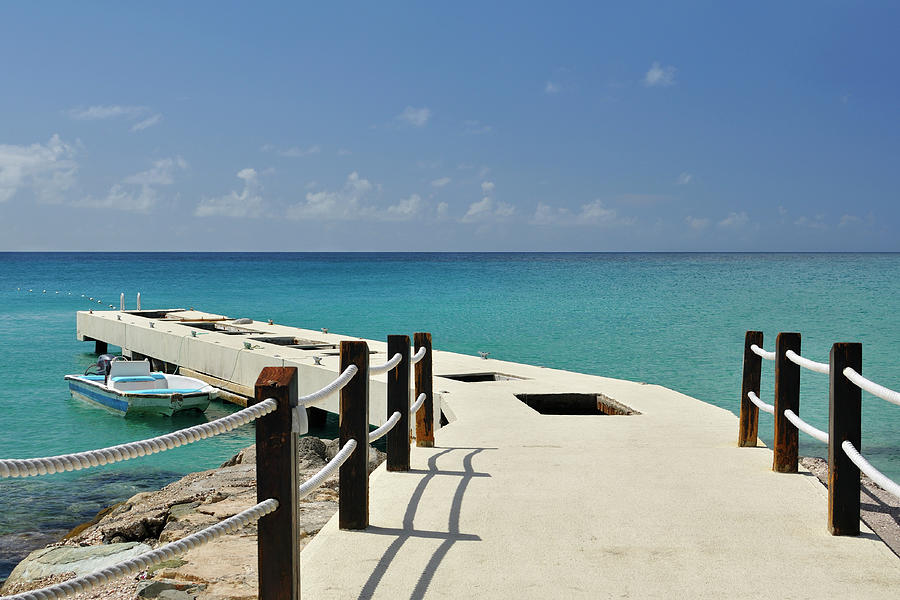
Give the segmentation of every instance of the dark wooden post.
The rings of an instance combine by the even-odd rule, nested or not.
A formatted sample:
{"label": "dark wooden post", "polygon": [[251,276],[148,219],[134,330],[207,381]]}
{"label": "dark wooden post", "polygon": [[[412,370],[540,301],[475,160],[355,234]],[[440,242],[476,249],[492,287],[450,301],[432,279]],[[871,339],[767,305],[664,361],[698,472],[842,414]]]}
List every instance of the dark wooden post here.
{"label": "dark wooden post", "polygon": [[432,377],[432,342],[430,333],[415,332],[414,339],[416,353],[421,348],[426,348],[425,356],[415,365],[415,395],[416,399],[422,393],[426,393],[426,398],[421,408],[416,412],[416,447],[434,447],[434,415]]}
{"label": "dark wooden post", "polygon": [[298,600],[300,596],[300,553],[298,549],[297,506],[298,476],[297,447],[297,435],[291,432],[291,407],[297,403],[297,369],[293,367],[264,367],[255,385],[255,398],[250,400],[251,405],[272,397],[278,401],[278,409],[256,421],[257,475],[257,501],[275,498],[279,504],[276,511],[261,518],[258,524],[258,573],[259,597],[274,600]]}
{"label": "dark wooden post", "polygon": [[358,372],[341,391],[339,423],[341,448],[351,439],[355,439],[358,445],[346,462],[340,467],[339,478],[339,529],[365,529],[368,525],[369,512],[368,507],[368,457],[369,451],[368,434],[369,430],[368,383],[369,353],[367,343],[360,341],[342,341],[340,347],[341,373],[352,364],[357,366]]}
{"label": "dark wooden post", "polygon": [[388,335],[387,355],[389,359],[399,352],[402,357],[400,363],[387,374],[387,414],[389,418],[394,412],[400,412],[400,420],[387,435],[386,443],[387,455],[387,471],[408,471],[410,467],[410,443],[409,439],[410,423],[409,373],[410,361],[410,339],[408,335]]}
{"label": "dark wooden post", "polygon": [[743,447],[756,447],[758,438],[758,407],[748,399],[748,393],[752,391],[758,396],[760,391],[761,363],[761,358],[749,348],[754,344],[762,348],[763,340],[763,332],[757,331],[746,331],[743,361],[743,371],[740,408],[739,433],[738,446]]}
{"label": "dark wooden post", "polygon": [[861,374],[861,343],[835,343],[830,353],[829,432],[828,460],[829,466],[828,507],[828,527],[832,535],[843,535],[854,536],[859,534],[860,510],[860,471],[840,447],[848,439],[861,453],[861,390],[843,375],[844,368],[850,367]]}
{"label": "dark wooden post", "polygon": [[789,409],[799,416],[800,367],[786,358],[786,351],[793,350],[796,354],[801,355],[801,334],[781,332],[776,339],[774,414],[774,448],[773,471],[785,473],[796,473],[798,469],[798,430],[784,415],[784,411]]}

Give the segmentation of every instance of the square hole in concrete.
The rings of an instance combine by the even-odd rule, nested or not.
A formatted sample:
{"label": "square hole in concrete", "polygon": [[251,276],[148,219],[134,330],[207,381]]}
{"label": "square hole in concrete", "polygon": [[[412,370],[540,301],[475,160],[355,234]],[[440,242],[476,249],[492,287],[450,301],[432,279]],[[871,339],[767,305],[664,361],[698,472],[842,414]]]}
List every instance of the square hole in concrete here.
{"label": "square hole in concrete", "polygon": [[452,374],[446,375],[439,375],[439,377],[465,382],[478,382],[501,381],[509,381],[524,380],[525,378],[493,372],[489,372],[485,373]]}
{"label": "square hole in concrete", "polygon": [[515,394],[518,399],[534,410],[542,414],[555,415],[635,415],[640,413],[621,403],[602,394],[568,393],[558,393],[556,394]]}

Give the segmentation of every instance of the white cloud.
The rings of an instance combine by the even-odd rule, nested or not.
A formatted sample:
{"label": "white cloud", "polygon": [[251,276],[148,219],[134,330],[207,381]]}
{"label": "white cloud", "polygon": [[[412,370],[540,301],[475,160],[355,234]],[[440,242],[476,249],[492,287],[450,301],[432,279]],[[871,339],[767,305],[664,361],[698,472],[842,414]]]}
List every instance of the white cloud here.
{"label": "white cloud", "polygon": [[146,119],[134,124],[129,130],[133,132],[141,131],[150,127],[154,126],[162,121],[162,115],[157,113],[153,115]]}
{"label": "white cloud", "polygon": [[556,94],[560,92],[561,88],[560,84],[551,81],[547,81],[544,88],[544,92],[547,94]]}
{"label": "white cloud", "polygon": [[471,203],[466,213],[461,220],[463,222],[471,222],[482,221],[495,218],[502,219],[507,218],[513,215],[516,209],[513,206],[503,202],[497,202],[493,198],[485,196],[481,201]]}
{"label": "white cloud", "polygon": [[375,211],[364,204],[364,199],[375,187],[369,180],[360,177],[358,173],[354,171],[347,178],[342,189],[335,191],[329,191],[325,190],[307,193],[304,201],[288,207],[287,216],[293,219],[315,219],[350,220],[372,215]]}
{"label": "white cloud", "polygon": [[607,208],[602,201],[598,199],[581,206],[578,213],[563,207],[557,208],[539,201],[535,212],[531,219],[531,224],[542,225],[551,225],[572,226],[619,225],[623,226],[633,224],[637,220],[627,217],[620,217],[615,209]]}
{"label": "white cloud", "polygon": [[352,152],[348,149],[347,149],[342,148],[337,151],[337,155],[340,156],[348,156],[352,154]]}
{"label": "white cloud", "polygon": [[644,78],[644,84],[649,87],[659,86],[662,87],[670,86],[675,84],[675,75],[677,71],[676,67],[670,66],[662,67],[659,62],[654,61]]}
{"label": "white cloud", "polygon": [[702,230],[706,228],[710,225],[710,219],[706,218],[700,218],[691,216],[687,216],[685,220],[689,227],[693,229],[698,231]]}
{"label": "white cloud", "polygon": [[749,218],[746,212],[742,212],[738,213],[732,212],[722,220],[718,222],[718,226],[723,227],[735,227],[733,228],[744,227],[749,222]]}
{"label": "white cloud", "polygon": [[254,168],[244,168],[235,175],[244,182],[243,189],[239,192],[234,190],[224,196],[213,198],[204,198],[197,206],[194,214],[201,217],[212,216],[221,216],[238,218],[247,217],[256,217],[260,215],[262,207],[261,185],[258,180],[258,174]]}
{"label": "white cloud", "polygon": [[488,195],[492,193],[495,187],[495,183],[488,181],[484,181],[481,185],[483,195]]}
{"label": "white cloud", "polygon": [[692,174],[686,172],[682,172],[676,179],[676,185],[685,185],[689,184],[692,180],[693,176]]}
{"label": "white cloud", "polygon": [[468,120],[464,122],[464,134],[479,135],[491,133],[494,128],[490,125],[483,124],[476,120]]}
{"label": "white cloud", "polygon": [[427,107],[419,108],[415,108],[411,106],[407,106],[402,113],[397,116],[396,119],[416,127],[422,127],[427,123],[431,116],[431,111]]}
{"label": "white cloud", "polygon": [[272,144],[264,144],[259,150],[263,152],[273,152],[280,156],[290,158],[298,158],[318,154],[322,151],[319,145],[313,145],[306,148],[295,146],[284,149],[280,149]]}
{"label": "white cloud", "polygon": [[862,220],[860,217],[852,215],[846,214],[841,217],[839,224],[840,227],[843,227],[861,222]]}
{"label": "white cloud", "polygon": [[436,179],[431,181],[431,186],[439,188],[443,187],[447,185],[452,181],[450,177],[441,177],[443,178]]}
{"label": "white cloud", "polygon": [[816,215],[815,217],[811,217],[802,216],[795,220],[794,224],[798,226],[814,229],[824,230],[828,228],[824,220],[824,215]]}
{"label": "white cloud", "polygon": [[174,183],[174,174],[176,170],[184,170],[188,166],[185,160],[179,156],[174,158],[165,158],[154,161],[152,168],[146,171],[140,172],[125,178],[123,182],[128,184],[143,185],[170,185]]}
{"label": "white cloud", "polygon": [[[580,213],[578,219],[580,223],[589,224],[602,224],[615,222],[617,219],[617,213],[615,209],[606,208],[603,203],[599,199],[587,204],[583,205]],[[627,218],[625,221],[629,221]]]}
{"label": "white cloud", "polygon": [[113,119],[122,117],[132,119],[138,118],[148,113],[150,108],[143,106],[103,105],[98,105],[85,108],[81,107],[68,110],[67,112],[71,118],[78,120],[102,120]]}
{"label": "white cloud", "polygon": [[73,187],[78,166],[73,158],[75,153],[73,147],[63,141],[55,133],[46,144],[35,143],[29,146],[21,146],[0,144],[0,202],[8,201],[21,190],[29,188],[40,202],[60,202],[64,193]]}
{"label": "white cloud", "polygon": [[448,203],[444,202],[440,202],[436,208],[436,214],[439,219],[443,219],[447,217],[449,213],[449,207]]}
{"label": "white cloud", "polygon": [[409,198],[400,201],[396,204],[388,207],[386,215],[387,219],[392,220],[408,220],[413,218],[421,212],[423,204],[420,196],[416,194],[412,194]]}

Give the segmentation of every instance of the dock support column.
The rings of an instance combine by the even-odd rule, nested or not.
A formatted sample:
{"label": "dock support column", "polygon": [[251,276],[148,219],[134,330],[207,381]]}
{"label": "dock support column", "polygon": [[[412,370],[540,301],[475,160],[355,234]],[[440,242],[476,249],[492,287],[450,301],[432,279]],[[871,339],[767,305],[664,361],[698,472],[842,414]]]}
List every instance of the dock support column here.
{"label": "dock support column", "polygon": [[342,372],[352,364],[358,368],[358,372],[340,392],[340,413],[339,417],[340,443],[341,448],[351,439],[356,439],[357,447],[339,470],[339,529],[364,529],[368,526],[369,512],[368,460],[369,450],[368,436],[369,428],[368,384],[369,352],[367,344],[361,341],[341,341],[340,352],[340,371]]}
{"label": "dock support column", "polygon": [[843,442],[848,439],[857,450],[861,452],[861,389],[844,377],[843,368],[850,367],[862,375],[861,343],[835,343],[830,352],[829,394],[829,437],[828,456],[829,474],[828,497],[828,529],[834,535],[859,536],[860,508],[860,471],[841,448]]}
{"label": "dock support column", "polygon": [[432,342],[430,333],[422,332],[415,332],[414,337],[416,353],[421,348],[426,348],[425,356],[415,365],[415,393],[416,399],[422,393],[426,394],[426,398],[421,408],[416,412],[416,447],[434,447],[434,417],[432,371]]}
{"label": "dock support column", "polygon": [[787,333],[783,332],[778,334],[776,341],[774,412],[774,447],[773,470],[782,473],[798,473],[798,443],[799,431],[784,415],[784,411],[789,409],[799,416],[800,367],[786,357],[786,351],[791,350],[800,356],[801,352],[801,335],[797,333]]}
{"label": "dock support column", "polygon": [[100,355],[108,353],[108,346],[107,342],[102,341],[98,340],[95,340],[95,354]]}
{"label": "dock support column", "polygon": [[387,345],[387,355],[389,359],[398,353],[402,356],[399,364],[387,374],[387,414],[389,418],[394,412],[400,412],[400,420],[387,435],[386,443],[387,455],[387,471],[408,471],[410,467],[410,399],[409,395],[410,339],[408,335],[389,335]]}
{"label": "dock support column", "polygon": [[761,365],[761,358],[752,351],[750,347],[755,344],[761,348],[763,343],[763,332],[757,331],[746,331],[743,361],[743,372],[740,405],[739,436],[738,447],[756,447],[758,438],[758,408],[748,399],[748,393],[753,391],[758,397],[760,389]]}
{"label": "dock support column", "polygon": [[277,510],[261,518],[258,523],[258,581],[260,598],[276,600],[300,600],[300,553],[298,548],[297,505],[298,482],[297,435],[291,431],[292,420],[291,409],[298,401],[297,369],[293,367],[264,367],[255,385],[255,398],[249,402],[253,405],[271,397],[278,401],[278,409],[256,421],[257,474],[257,502],[272,498],[279,502]]}

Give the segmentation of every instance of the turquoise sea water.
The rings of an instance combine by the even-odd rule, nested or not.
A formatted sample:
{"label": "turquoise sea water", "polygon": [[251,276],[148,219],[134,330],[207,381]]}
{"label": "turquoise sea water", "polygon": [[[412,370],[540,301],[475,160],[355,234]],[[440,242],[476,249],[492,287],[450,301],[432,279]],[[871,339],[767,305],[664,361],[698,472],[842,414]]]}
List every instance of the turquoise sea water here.
{"label": "turquoise sea water", "polygon": [[[764,330],[766,349],[772,350],[778,331],[801,331],[804,356],[825,363],[833,341],[862,341],[864,375],[895,390],[900,388],[900,254],[14,254],[0,254],[0,458],[27,457],[73,452],[154,436],[235,410],[215,402],[205,416],[126,420],[70,399],[63,375],[82,371],[95,361],[92,344],[75,341],[75,311],[118,305],[120,292],[126,292],[127,308],[134,308],[134,295],[140,290],[144,308],[194,307],[235,317],[248,317],[376,339],[392,334],[431,330],[436,348],[470,354],[485,350],[495,358],[660,384],[736,412],[739,402],[744,331]],[[103,507],[145,489],[155,488],[188,472],[216,466],[252,441],[252,427],[187,447],[90,471],[0,482],[0,578],[5,576],[25,546],[30,532],[56,532],[82,522]],[[894,480],[900,479],[900,408],[863,393],[863,453]],[[817,427],[827,428],[827,376],[804,371],[801,376],[801,415]],[[761,397],[772,401],[773,363],[764,361]],[[801,434],[801,454],[823,456],[824,446]],[[761,438],[771,443],[772,419],[763,413],[760,424]],[[82,294],[103,300],[90,303]]]}

